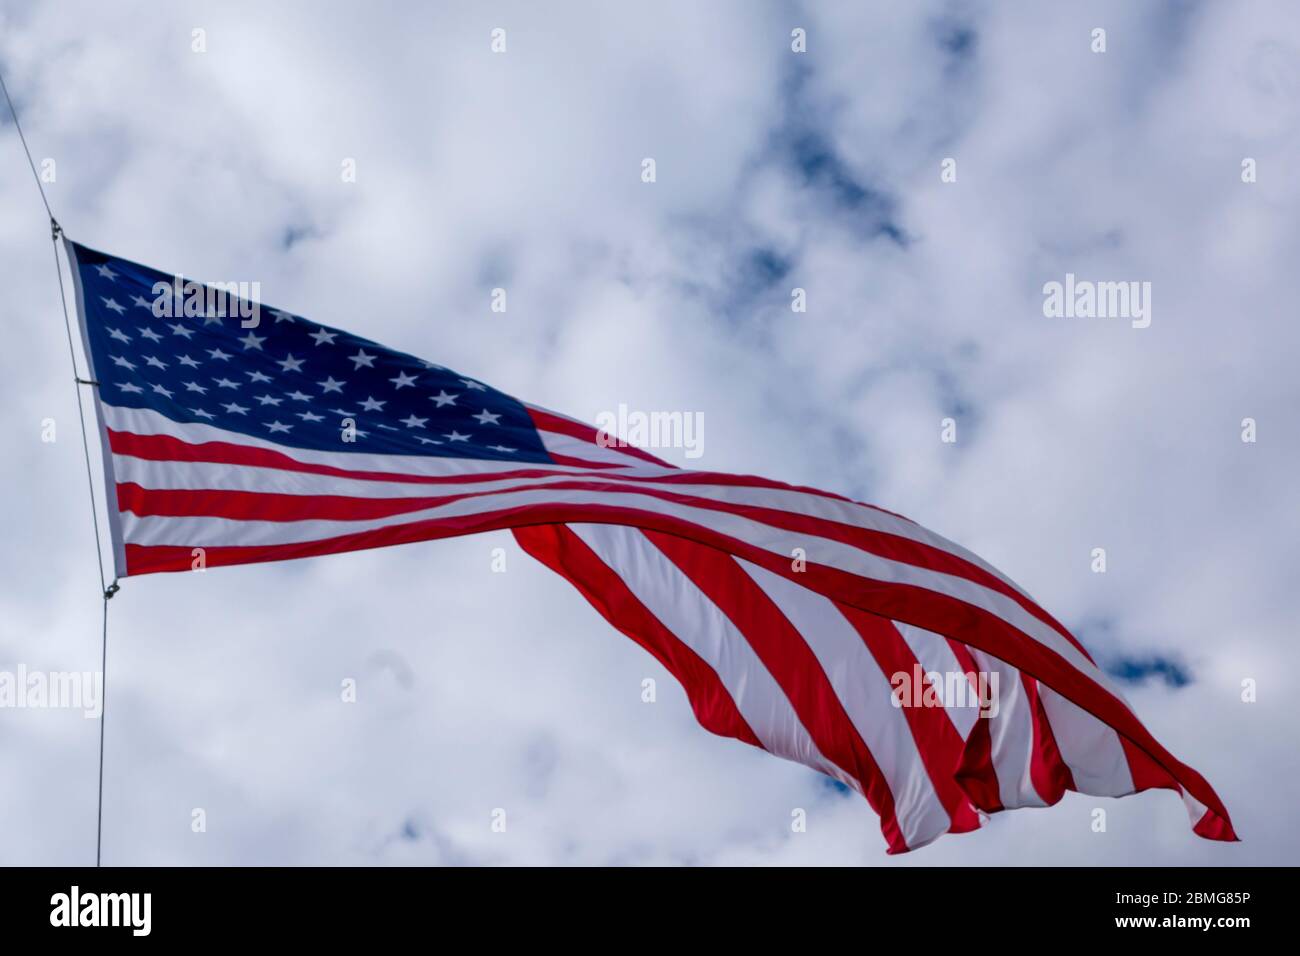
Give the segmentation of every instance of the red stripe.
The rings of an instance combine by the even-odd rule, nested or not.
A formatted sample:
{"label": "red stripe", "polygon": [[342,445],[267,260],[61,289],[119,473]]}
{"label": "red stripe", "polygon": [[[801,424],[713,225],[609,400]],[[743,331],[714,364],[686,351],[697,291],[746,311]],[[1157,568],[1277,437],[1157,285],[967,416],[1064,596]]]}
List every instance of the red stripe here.
{"label": "red stripe", "polygon": [[[966,832],[980,827],[978,815],[967,796],[954,780],[953,774],[960,761],[965,744],[953,723],[942,707],[903,706],[902,711],[931,782],[951,821],[949,832]],[[911,675],[920,662],[892,622],[871,614],[837,603],[837,607],[855,629],[887,678],[899,673]]]}
{"label": "red stripe", "polygon": [[958,784],[980,810],[990,814],[1000,812],[1005,809],[1001,799],[1000,788],[992,758],[991,732],[988,719],[977,719],[967,738],[954,778]]}
{"label": "red stripe", "polygon": [[647,532],[646,537],[661,551],[731,620],[775,679],[820,752],[860,784],[868,800],[880,817],[889,853],[906,852],[907,846],[896,816],[892,793],[874,758],[849,717],[810,647],[773,601],[728,554],[669,535]]}
{"label": "red stripe", "polygon": [[364,498],[328,495],[297,495],[281,493],[215,490],[147,489],[136,483],[124,482],[117,485],[118,509],[141,516],[187,517],[191,516],[218,517],[230,519],[287,522],[312,519],[361,520],[391,517],[488,493],[482,492],[420,498]]}
{"label": "red stripe", "polygon": [[[802,573],[793,572],[787,559],[708,529],[676,518],[619,506],[546,504],[507,509],[484,514],[427,520],[307,542],[267,546],[206,548],[208,566],[279,560],[382,546],[525,525],[576,522],[613,523],[676,534],[739,556],[829,597],[881,616],[943,634],[960,634],[965,643],[978,648],[1035,677],[1126,736],[1163,767],[1224,822],[1216,832],[1232,834],[1228,813],[1208,782],[1162,747],[1121,701],[1055,652],[991,613],[957,599],[913,585],[874,580],[809,562]],[[126,545],[128,574],[190,570],[190,547]]]}
{"label": "red stripe", "polygon": [[672,467],[655,456],[637,447],[628,445],[601,445],[599,440],[600,432],[592,426],[533,407],[526,406],[535,426],[539,430],[560,434],[586,442],[597,447],[607,448],[611,451],[660,466]]}
{"label": "red stripe", "polygon": [[484,473],[472,473],[434,476],[351,469],[299,461],[282,452],[225,442],[189,443],[168,435],[140,435],[108,429],[110,449],[116,454],[154,461],[172,461],[240,465],[343,478],[417,484],[437,484],[500,480],[506,478],[527,478],[569,474],[541,466]]}
{"label": "red stripe", "polygon": [[548,454],[554,463],[561,466],[599,470],[618,469],[626,466],[608,462],[595,462],[569,456],[562,455],[548,451]]}
{"label": "red stripe", "polygon": [[685,691],[698,721],[706,729],[720,736],[734,737],[761,749],[762,745],[737,708],[730,694],[712,667],[659,621],[635,596],[620,576],[601,560],[580,537],[563,525],[542,525],[514,529],[514,536],[523,549],[569,581],[610,624],[650,652],[678,681]]}
{"label": "red stripe", "polygon": [[[1183,789],[1176,777],[1150,755],[1130,740],[1121,735],[1120,739],[1130,770],[1134,785],[1134,792],[1141,792],[1150,789],[1170,789],[1181,793]],[[1206,839],[1234,842],[1238,839],[1228,818],[1211,806],[1193,826],[1193,832]],[[1202,803],[1207,802],[1194,787],[1188,785],[1187,790]]]}
{"label": "red stripe", "polygon": [[972,687],[979,668],[969,649],[959,641],[951,638],[944,638],[958,663],[959,668],[972,682]]}
{"label": "red stripe", "polygon": [[1193,828],[1195,834],[1206,839],[1229,842],[1238,841],[1229,821],[1225,818],[1218,815],[1213,810],[1207,810]]}
{"label": "red stripe", "polygon": [[1178,783],[1170,773],[1150,756],[1130,741],[1121,736],[1120,740],[1130,771],[1134,786],[1134,792],[1141,792],[1151,789],[1179,789]]}
{"label": "red stripe", "polygon": [[1030,775],[1031,783],[1038,794],[1048,805],[1053,805],[1060,801],[1066,790],[1077,791],[1072,774],[1062,757],[1056,742],[1054,733],[1041,698],[1037,682],[1022,673],[1020,677],[1026,692],[1032,717],[1032,743],[1030,755]]}
{"label": "red stripe", "polygon": [[[987,813],[996,813],[1005,809],[1001,801],[1000,787],[992,755],[991,732],[988,719],[978,718],[967,736],[954,776],[955,781],[971,799],[977,807]],[[961,669],[976,690],[979,668],[969,648],[956,639],[945,638]]]}

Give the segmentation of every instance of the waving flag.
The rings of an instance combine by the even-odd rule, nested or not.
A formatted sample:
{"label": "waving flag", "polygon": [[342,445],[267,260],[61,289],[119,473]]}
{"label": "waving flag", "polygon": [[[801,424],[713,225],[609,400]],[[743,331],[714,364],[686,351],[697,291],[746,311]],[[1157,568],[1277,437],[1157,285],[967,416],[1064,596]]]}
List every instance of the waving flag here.
{"label": "waving flag", "polygon": [[[677,469],[634,447],[609,447],[593,427],[519,401],[469,377],[338,330],[65,241],[97,403],[108,485],[114,556],[118,577],[314,556],[510,527],[523,548],[570,581],[610,623],[654,654],[680,680],[703,727],[814,768],[863,795],[879,815],[889,852],[901,852],[980,825],[983,813],[1056,803],[1067,789],[1107,797],[1164,787],[1180,792],[1201,837],[1235,840],[1227,811],[1206,781],[1159,745],[1077,639],[1009,579],[971,553],[898,515],[827,492],[754,477]],[[997,693],[974,708],[966,684],[938,679],[951,674]]]}

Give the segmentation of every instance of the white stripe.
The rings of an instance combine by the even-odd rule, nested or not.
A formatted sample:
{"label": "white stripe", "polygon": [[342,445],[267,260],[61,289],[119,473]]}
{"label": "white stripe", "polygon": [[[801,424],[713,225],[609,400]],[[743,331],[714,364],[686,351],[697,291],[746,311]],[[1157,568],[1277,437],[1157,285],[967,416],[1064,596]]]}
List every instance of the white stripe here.
{"label": "white stripe", "polygon": [[[945,676],[965,672],[944,636],[924,629],[900,622],[894,622],[895,627],[915,656],[926,674],[938,673]],[[945,701],[946,681],[942,680],[932,685],[938,698],[944,702],[944,709],[963,741],[967,740],[978,716],[979,708],[969,706],[970,696],[962,700]]]}
{"label": "white stripe", "polygon": [[1179,785],[1178,790],[1188,811],[1193,828],[1198,824],[1209,808],[1194,797],[1184,788]]}
{"label": "white stripe", "polygon": [[746,640],[726,616],[703,592],[639,531],[615,526],[574,524],[569,526],[627,585],[632,592],[663,625],[714,669],[745,721],[768,752],[819,770],[861,793],[861,784],[822,755],[778,684]]}
{"label": "white stripe", "polygon": [[1099,796],[1122,796],[1133,792],[1134,787],[1127,756],[1115,730],[1040,682],[1038,689],[1062,759],[1070,769],[1076,789],[1082,793]]}
{"label": "white stripe", "polygon": [[438,482],[398,482],[339,477],[267,467],[203,462],[159,461],[118,454],[113,459],[118,483],[136,483],[149,490],[214,490],[297,495],[306,497],[335,496],[375,499],[423,498],[515,488],[530,488],[577,480],[594,480],[590,472],[570,473],[544,477],[519,477],[492,479],[476,476],[477,480]]}
{"label": "white stripe", "polygon": [[997,674],[999,703],[997,716],[987,718],[991,740],[991,759],[998,780],[1001,802],[1005,808],[1042,807],[1047,805],[1034,788],[1031,776],[1033,737],[1032,711],[1029,698],[1017,669],[971,646],[971,653],[979,669],[990,675]]}
{"label": "white stripe", "polygon": [[737,559],[737,563],[774,602],[815,654],[837,698],[873,756],[892,793],[899,827],[909,848],[921,847],[947,832],[952,821],[937,796],[903,710],[894,706],[890,680],[857,632],[831,600],[756,565]]}

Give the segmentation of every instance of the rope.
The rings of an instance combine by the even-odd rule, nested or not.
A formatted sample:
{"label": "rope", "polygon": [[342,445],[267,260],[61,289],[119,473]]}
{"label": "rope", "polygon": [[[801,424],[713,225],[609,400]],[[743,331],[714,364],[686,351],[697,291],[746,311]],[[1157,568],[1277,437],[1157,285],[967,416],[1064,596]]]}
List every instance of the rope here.
{"label": "rope", "polygon": [[43,186],[33,160],[32,155],[20,125],[17,113],[1,74],[0,77],[0,89],[3,93],[25,152],[44,205],[51,223],[57,225],[56,221],[44,191]]}
{"label": "rope", "polygon": [[53,214],[12,100],[0,73],[0,89],[3,93],[49,219],[53,252],[73,376],[92,515],[100,590],[102,598],[101,670],[103,676],[100,721],[96,848],[96,867],[101,866],[104,749],[104,729],[106,709],[106,669],[108,602],[119,589],[118,581],[106,584],[101,537],[84,410],[80,389],[81,385],[98,386],[98,382],[81,376],[78,371],[70,317],[58,251],[58,241],[62,234],[62,228]]}

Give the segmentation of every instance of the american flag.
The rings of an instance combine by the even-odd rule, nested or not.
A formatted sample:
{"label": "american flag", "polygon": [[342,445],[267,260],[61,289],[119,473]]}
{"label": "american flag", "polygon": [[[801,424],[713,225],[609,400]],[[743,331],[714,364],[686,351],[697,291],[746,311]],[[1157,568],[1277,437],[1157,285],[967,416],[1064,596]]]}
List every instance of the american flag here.
{"label": "american flag", "polygon": [[[643,646],[681,682],[701,725],[817,770],[864,796],[878,815],[889,853],[905,852],[949,832],[970,831],[998,810],[1055,804],[1067,790],[1107,797],[1166,787],[1181,794],[1197,834],[1215,840],[1236,840],[1226,809],[1206,780],[1167,752],[1137,719],[1113,681],[1069,632],[1007,577],[964,549],[899,515],[831,493],[756,477],[677,469],[636,447],[612,447],[589,425],[517,400],[471,377],[282,310],[258,307],[256,324],[242,317],[253,305],[232,296],[200,315],[166,291],[178,278],[65,240],[100,425],[117,576],[299,558],[509,528],[523,549],[569,580],[612,625]],[[997,707],[979,710],[939,675],[996,680]],[[897,692],[899,675],[922,674],[935,706],[918,705]]]}

